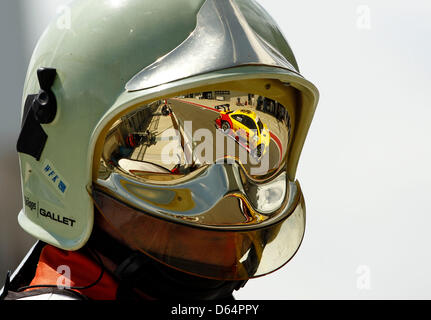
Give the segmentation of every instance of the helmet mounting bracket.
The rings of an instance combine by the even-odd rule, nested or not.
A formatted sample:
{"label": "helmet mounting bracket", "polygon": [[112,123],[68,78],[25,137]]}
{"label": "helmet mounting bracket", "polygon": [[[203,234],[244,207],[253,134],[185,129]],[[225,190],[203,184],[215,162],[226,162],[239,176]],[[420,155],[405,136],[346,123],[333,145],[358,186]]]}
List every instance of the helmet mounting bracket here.
{"label": "helmet mounting bracket", "polygon": [[39,83],[41,89],[39,93],[28,95],[24,107],[24,114],[21,132],[18,140],[17,147],[18,152],[30,155],[39,161],[48,137],[40,124],[49,124],[54,120],[57,113],[57,103],[56,98],[51,89],[57,74],[56,69],[48,68],[40,68],[37,72]]}

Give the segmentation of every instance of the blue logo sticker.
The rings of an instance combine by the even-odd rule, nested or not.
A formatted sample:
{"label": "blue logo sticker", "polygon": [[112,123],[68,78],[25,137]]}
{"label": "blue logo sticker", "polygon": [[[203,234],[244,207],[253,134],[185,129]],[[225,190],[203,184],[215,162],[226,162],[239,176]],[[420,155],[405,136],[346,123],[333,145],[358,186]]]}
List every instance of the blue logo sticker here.
{"label": "blue logo sticker", "polygon": [[64,195],[65,195],[68,190],[68,184],[61,176],[58,172],[53,166],[52,164],[47,161],[45,161],[43,172],[44,174],[52,184],[58,192]]}

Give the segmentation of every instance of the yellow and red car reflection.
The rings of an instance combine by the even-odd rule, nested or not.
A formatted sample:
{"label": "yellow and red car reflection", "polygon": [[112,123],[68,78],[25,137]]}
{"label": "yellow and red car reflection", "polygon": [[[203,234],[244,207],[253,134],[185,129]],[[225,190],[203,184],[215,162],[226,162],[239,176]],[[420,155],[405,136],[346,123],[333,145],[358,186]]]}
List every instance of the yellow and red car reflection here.
{"label": "yellow and red car reflection", "polygon": [[255,157],[259,158],[266,153],[270,143],[270,133],[267,127],[260,119],[254,111],[245,109],[242,109],[234,111],[224,111],[220,112],[220,117],[216,121],[216,126],[226,134],[233,135],[236,141],[241,142],[245,142],[246,146],[252,154]]}

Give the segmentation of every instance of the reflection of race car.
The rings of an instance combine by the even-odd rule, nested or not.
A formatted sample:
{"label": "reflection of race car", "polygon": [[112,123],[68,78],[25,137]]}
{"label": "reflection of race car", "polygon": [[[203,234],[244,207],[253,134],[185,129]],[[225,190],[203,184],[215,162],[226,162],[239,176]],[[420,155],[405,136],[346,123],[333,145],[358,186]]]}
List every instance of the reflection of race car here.
{"label": "reflection of race car", "polygon": [[230,112],[230,105],[228,104],[222,104],[224,105],[220,105],[213,107],[217,110],[223,110],[225,112]]}
{"label": "reflection of race car", "polygon": [[270,133],[267,127],[260,119],[254,111],[243,109],[241,109],[236,111],[220,112],[220,117],[216,121],[216,126],[222,130],[225,134],[234,134],[235,139],[239,142],[244,141],[249,149],[253,156],[259,158],[266,153],[270,143]]}

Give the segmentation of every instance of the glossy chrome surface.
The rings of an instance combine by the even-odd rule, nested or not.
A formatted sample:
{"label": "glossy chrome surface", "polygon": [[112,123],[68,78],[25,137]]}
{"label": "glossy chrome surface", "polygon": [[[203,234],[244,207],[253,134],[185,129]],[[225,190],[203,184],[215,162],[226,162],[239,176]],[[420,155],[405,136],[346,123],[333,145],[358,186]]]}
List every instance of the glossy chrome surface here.
{"label": "glossy chrome surface", "polygon": [[256,33],[249,25],[235,1],[231,0],[206,0],[198,14],[196,28],[182,44],[144,69],[129,81],[126,86],[127,91],[135,91],[150,88],[162,84],[201,74],[238,66],[251,65],[259,65],[279,67],[290,71],[297,72],[290,62],[275,48]]}
{"label": "glossy chrome surface", "polygon": [[254,94],[224,90],[197,93],[184,96],[160,100],[140,107],[117,120],[109,130],[105,141],[96,185],[105,192],[132,207],[165,219],[207,228],[229,228],[265,226],[274,223],[290,214],[298,201],[299,193],[297,185],[287,179],[286,168],[287,151],[291,134],[290,116],[285,107],[276,101]]}
{"label": "glossy chrome surface", "polygon": [[295,255],[303,239],[305,227],[305,208],[302,196],[296,197],[291,208],[291,214],[269,225],[256,228],[226,228],[220,229],[194,228],[182,223],[175,223],[157,218],[126,205],[103,192],[96,189],[93,194],[96,205],[105,219],[111,223],[123,237],[129,246],[146,254],[162,263],[181,271],[203,277],[224,280],[244,280],[265,275],[283,266]]}

